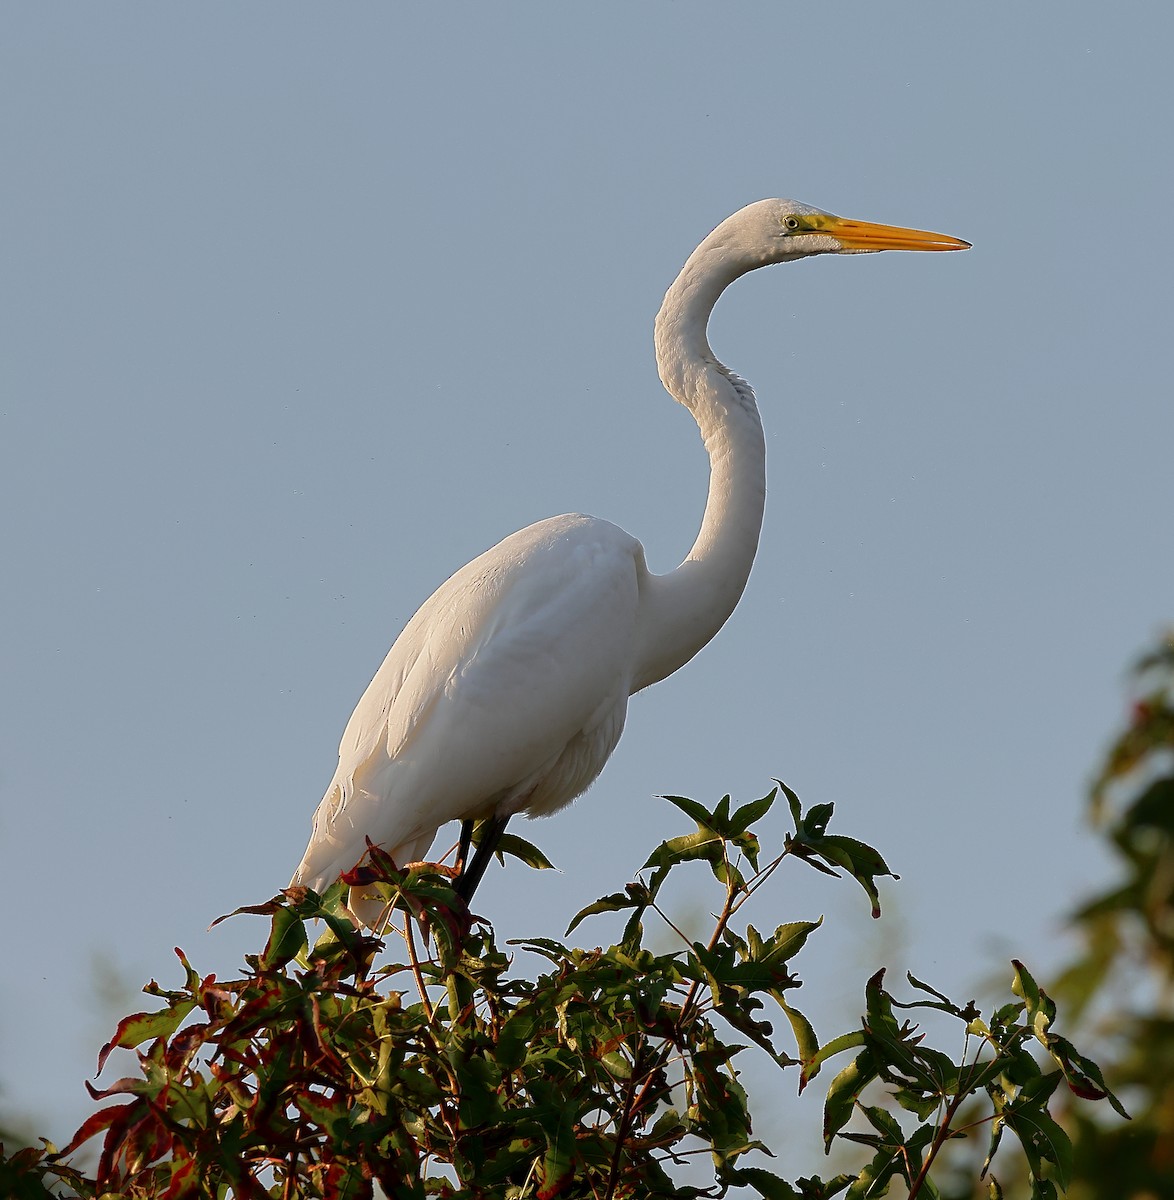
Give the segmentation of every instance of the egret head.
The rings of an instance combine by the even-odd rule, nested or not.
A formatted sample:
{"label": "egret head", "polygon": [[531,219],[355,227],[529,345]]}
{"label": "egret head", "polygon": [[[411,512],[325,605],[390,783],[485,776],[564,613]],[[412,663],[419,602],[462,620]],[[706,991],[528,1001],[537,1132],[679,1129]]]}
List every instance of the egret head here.
{"label": "egret head", "polygon": [[846,219],[791,199],[766,199],[747,206],[719,226],[710,237],[719,237],[728,249],[743,253],[756,265],[787,261],[818,254],[870,253],[885,250],[956,250],[969,248],[969,243],[949,236],[925,231]]}
{"label": "egret head", "polygon": [[823,254],[871,253],[886,250],[958,250],[970,248],[967,242],[941,234],[843,218],[792,199],[765,199],[749,205],[723,221],[696,248],[667,292],[656,320],[657,360],[661,378],[670,394],[687,404],[695,386],[690,375],[698,363],[714,363],[706,332],[709,317],[721,292],[737,278],[760,267]]}

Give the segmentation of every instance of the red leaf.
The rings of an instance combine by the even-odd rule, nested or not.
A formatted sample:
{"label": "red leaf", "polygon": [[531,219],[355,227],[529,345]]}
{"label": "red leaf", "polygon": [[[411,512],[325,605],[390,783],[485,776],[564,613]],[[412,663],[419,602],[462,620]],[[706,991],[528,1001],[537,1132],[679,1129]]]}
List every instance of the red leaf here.
{"label": "red leaf", "polygon": [[271,915],[279,909],[285,907],[280,898],[276,896],[273,900],[259,905],[243,906],[236,909],[215,919],[210,925],[209,929],[237,915],[245,914],[256,915]]}
{"label": "red leaf", "polygon": [[176,1034],[166,1049],[164,1061],[173,1074],[184,1069],[192,1057],[203,1044],[211,1026],[207,1023],[199,1023],[187,1027]]}
{"label": "red leaf", "polygon": [[326,1165],[322,1181],[322,1193],[324,1200],[349,1200],[353,1198],[360,1200],[370,1200],[373,1195],[373,1187],[370,1178],[354,1179],[354,1168],[330,1160]]}
{"label": "red leaf", "polygon": [[124,1140],[129,1127],[131,1114],[128,1113],[125,1119],[112,1124],[108,1129],[104,1141],[95,1180],[100,1186],[104,1184],[117,1181],[113,1173],[113,1164],[119,1148]]}
{"label": "red leaf", "polygon": [[345,884],[350,887],[360,887],[384,880],[384,875],[375,868],[369,865],[359,865],[349,871],[342,873],[340,877]]}
{"label": "red leaf", "polygon": [[114,1105],[101,1109],[94,1113],[80,1126],[67,1146],[60,1152],[62,1156],[68,1155],[99,1132],[113,1125],[116,1121],[125,1126],[132,1110],[138,1106],[136,1100],[120,1105]]}
{"label": "red leaf", "polygon": [[84,1085],[93,1100],[101,1100],[117,1094],[142,1094],[150,1087],[145,1080],[137,1077],[122,1077],[108,1088],[100,1090],[93,1087],[89,1081],[84,1081]]}
{"label": "red leaf", "polygon": [[159,1200],[183,1200],[187,1197],[196,1195],[198,1178],[196,1162],[177,1149],[173,1161],[171,1178],[167,1189]]}
{"label": "red leaf", "polygon": [[128,1174],[136,1174],[165,1156],[172,1147],[173,1137],[154,1109],[149,1109],[140,1120],[131,1125],[116,1152],[116,1157],[120,1159]]}

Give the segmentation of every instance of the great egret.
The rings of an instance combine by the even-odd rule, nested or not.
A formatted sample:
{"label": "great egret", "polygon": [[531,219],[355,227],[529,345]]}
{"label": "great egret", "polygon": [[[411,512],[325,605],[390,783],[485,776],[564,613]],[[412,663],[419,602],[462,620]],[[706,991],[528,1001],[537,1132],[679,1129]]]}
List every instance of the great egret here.
{"label": "great egret", "polygon": [[[710,485],[700,532],[682,565],[664,576],[648,572],[642,543],[608,521],[577,514],[555,516],[515,533],[459,570],[426,601],[404,628],[352,714],[341,741],[338,768],[315,815],[312,836],[292,883],[322,890],[363,859],[368,838],[402,865],[427,855],[439,827],[455,819],[465,822],[464,852],[471,820],[489,819],[489,833],[459,884],[467,900],[485,867],[490,845],[513,814],[548,815],[565,806],[593,783],[621,737],[629,696],[677,671],[717,634],[742,595],[756,552],[765,502],[765,443],[752,387],[716,360],[707,340],[707,321],[723,290],[755,268],[820,254],[968,248],[968,243],[945,235],[844,219],[789,199],[768,199],[749,205],[722,222],[696,247],[667,293],[655,323],[656,359],[663,386],[694,415],[710,459]],[[375,925],[383,906],[379,898],[352,887],[349,906],[366,924]]]}

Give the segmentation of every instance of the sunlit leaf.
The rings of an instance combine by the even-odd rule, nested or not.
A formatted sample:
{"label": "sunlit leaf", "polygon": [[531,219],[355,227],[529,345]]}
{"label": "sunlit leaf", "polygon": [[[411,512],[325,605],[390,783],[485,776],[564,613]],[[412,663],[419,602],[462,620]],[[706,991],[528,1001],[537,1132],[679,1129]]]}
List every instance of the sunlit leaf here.
{"label": "sunlit leaf", "polygon": [[794,1186],[766,1170],[753,1167],[726,1166],[722,1173],[723,1181],[736,1186],[752,1188],[767,1200],[802,1200],[809,1192],[800,1193]]}
{"label": "sunlit leaf", "polygon": [[589,916],[607,912],[619,911],[637,906],[637,902],[626,892],[617,892],[600,898],[576,913],[567,927],[565,934],[569,934],[585,919]]}
{"label": "sunlit leaf", "polygon": [[1128,1119],[1129,1115],[1105,1082],[1100,1068],[1094,1061],[1080,1054],[1070,1042],[1057,1035],[1049,1035],[1047,1043],[1048,1051],[1060,1065],[1068,1085],[1074,1094],[1084,1099],[1097,1100],[1107,1098],[1114,1109],[1124,1118]]}
{"label": "sunlit leaf", "polygon": [[1003,1110],[1006,1127],[1014,1132],[1022,1147],[1034,1180],[1046,1179],[1043,1163],[1051,1164],[1059,1190],[1066,1190],[1071,1173],[1073,1154],[1072,1141],[1041,1104],[1017,1098]]}
{"label": "sunlit leaf", "polygon": [[867,1084],[877,1077],[877,1068],[872,1054],[866,1050],[858,1055],[855,1060],[840,1072],[833,1081],[825,1098],[823,1130],[825,1148],[830,1146],[832,1140],[849,1120],[861,1092]]}
{"label": "sunlit leaf", "polygon": [[512,833],[507,832],[500,835],[495,851],[500,861],[507,855],[516,858],[531,868],[542,870],[547,869],[554,869],[553,864],[539,848],[530,842]]}
{"label": "sunlit leaf", "polygon": [[719,862],[722,857],[724,844],[721,838],[708,828],[702,827],[695,833],[674,838],[662,844],[649,857],[643,865],[642,869],[653,867],[669,867],[688,861],[703,859]]}
{"label": "sunlit leaf", "polygon": [[304,924],[292,909],[281,907],[273,915],[270,937],[261,956],[261,965],[266,968],[281,967],[300,954],[307,948],[307,936]]}
{"label": "sunlit leaf", "polygon": [[660,798],[668,801],[687,815],[699,825],[712,829],[714,821],[714,814],[696,801],[685,797],[671,795],[667,795]]}
{"label": "sunlit leaf", "polygon": [[100,1074],[108,1057],[114,1048],[132,1048],[152,1039],[170,1037],[195,1007],[195,999],[174,1003],[172,1007],[155,1012],[133,1014],[122,1019],[119,1023],[112,1039],[104,1045],[99,1053],[97,1069]]}
{"label": "sunlit leaf", "polygon": [[835,1037],[804,1061],[802,1087],[817,1075],[823,1063],[848,1049],[861,1047],[866,1044],[867,1036],[863,1030],[858,1030]]}
{"label": "sunlit leaf", "polygon": [[766,815],[773,805],[778,793],[777,787],[761,799],[744,804],[737,808],[729,819],[729,827],[732,833],[744,833],[756,822]]}

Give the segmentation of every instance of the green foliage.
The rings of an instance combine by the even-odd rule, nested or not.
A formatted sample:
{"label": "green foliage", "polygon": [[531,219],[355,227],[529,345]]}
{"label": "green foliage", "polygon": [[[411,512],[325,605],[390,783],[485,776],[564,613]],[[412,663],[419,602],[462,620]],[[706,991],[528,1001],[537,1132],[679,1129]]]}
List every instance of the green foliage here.
{"label": "green foliage", "polygon": [[[787,859],[858,880],[878,914],[877,878],[891,874],[879,853],[859,841],[827,832],[832,805],[803,810],[797,796],[782,784],[795,828],[766,864],[754,825],[766,818],[780,790],[732,810],[728,795],[712,811],[690,799],[670,800],[696,827],[657,846],[634,882],[584,907],[567,932],[599,912],[627,913],[619,944],[586,950],[541,937],[509,943],[546,963],[536,980],[522,976],[488,924],[468,912],[443,869],[419,866],[402,873],[374,846],[367,864],[321,896],[298,888],[244,911],[269,918],[268,942],[235,981],[200,976],[178,950],[185,981],[170,991],[153,982],[144,989],[162,1005],[122,1020],[99,1062],[115,1047],[136,1049],[141,1073],[91,1093],[112,1103],[92,1114],[60,1154],[47,1145],[0,1162],[8,1195],[43,1196],[54,1181],[85,1197],[318,1197],[340,1200],[373,1196],[375,1184],[394,1197],[718,1197],[740,1187],[772,1200],[881,1197],[899,1179],[910,1196],[939,1197],[930,1170],[950,1142],[969,1133],[956,1120],[967,1097],[983,1096],[990,1112],[969,1125],[986,1126],[991,1151],[1008,1130],[1022,1145],[1035,1197],[1055,1196],[1071,1172],[1071,1143],[1049,1113],[1049,1102],[1062,1079],[1080,1096],[1111,1096],[1096,1066],[1051,1031],[1055,1006],[1019,963],[1013,999],[985,1019],[910,976],[917,999],[901,1003],[883,989],[883,971],[867,983],[862,1027],[823,1044],[788,994],[800,987],[791,963],[821,922],[793,920],[762,933],[740,913]],[[825,1139],[865,1145],[873,1158],[856,1174],[787,1181],[766,1166],[771,1151],[757,1139],[736,1060],[752,1044],[803,1087],[837,1054],[855,1053],[830,1084],[825,1105]],[[703,861],[716,883],[713,926],[705,942],[684,937],[674,952],[656,954],[645,945],[645,922],[654,917],[680,933],[661,900],[669,874]],[[386,896],[396,954],[347,920],[344,883],[376,884]],[[925,1044],[923,1033],[895,1013],[921,1007],[960,1021],[963,1051],[958,1060]],[[98,1137],[103,1147],[93,1176],[70,1164],[68,1156]],[[546,861],[519,839],[504,848],[539,866]],[[1027,1049],[1034,1043],[1055,1067],[1045,1073]],[[707,1160],[706,1180],[681,1170]],[[774,1028],[778,1012],[786,1019],[784,1044]],[[889,1106],[862,1097],[871,1085]]]}
{"label": "green foliage", "polygon": [[1174,636],[1173,632],[1134,666],[1130,720],[1113,744],[1091,789],[1092,814],[1104,827],[1121,869],[1119,881],[1081,906],[1073,918],[1084,946],[1053,989],[1073,1014],[1084,1017],[1089,1034],[1114,1057],[1110,1083],[1128,1093],[1135,1120],[1128,1126],[1096,1120],[1082,1108],[1062,1106],[1059,1117],[1074,1141],[1074,1200],[1141,1200],[1174,1195]]}
{"label": "green foliage", "polygon": [[[1129,722],[1110,748],[1090,790],[1093,819],[1103,827],[1121,872],[1116,882],[1081,905],[1072,916],[1082,949],[1051,988],[1070,1020],[1109,1064],[1104,1074],[1049,1029],[1055,1009],[1025,977],[1019,986],[1033,1024],[1044,1032],[1048,1048],[1065,1073],[1070,1090],[1057,1093],[1049,1122],[1039,1122],[1022,1169],[999,1162],[1008,1197],[1029,1193],[1031,1155],[1056,1145],[1069,1200],[1161,1200],[1174,1195],[1174,637],[1172,633],[1134,666]],[[1127,1097],[1133,1119],[1126,1124],[1079,1102],[1079,1098],[1104,1095],[1110,1086]],[[948,1193],[952,1200],[986,1197],[962,1172]]]}

